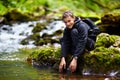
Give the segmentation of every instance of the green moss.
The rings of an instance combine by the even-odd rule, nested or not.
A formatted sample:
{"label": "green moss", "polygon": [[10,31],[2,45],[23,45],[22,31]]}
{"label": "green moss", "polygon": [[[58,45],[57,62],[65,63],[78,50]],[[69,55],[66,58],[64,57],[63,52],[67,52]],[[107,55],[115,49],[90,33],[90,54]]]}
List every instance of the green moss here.
{"label": "green moss", "polygon": [[59,48],[49,47],[42,47],[38,49],[33,51],[30,55],[30,57],[34,58],[38,60],[44,60],[47,59],[45,60],[50,59],[55,59],[61,56],[59,56],[60,54],[60,49]]}
{"label": "green moss", "polygon": [[37,44],[42,45],[46,44],[44,40],[42,39],[40,39]]}
{"label": "green moss", "polygon": [[36,43],[38,42],[40,38],[40,34],[39,33],[35,33],[31,35],[21,41],[21,44],[25,45],[29,43],[29,41],[35,41],[36,46],[37,44]]}
{"label": "green moss", "polygon": [[104,33],[100,33],[102,34],[98,35],[97,39],[96,46],[97,47],[103,46],[108,48],[109,47],[113,44],[115,43],[115,42],[118,38],[118,36],[106,34]]}
{"label": "green moss", "polygon": [[60,56],[60,48],[56,48],[51,46],[52,47],[43,47],[33,51],[30,55],[30,58],[34,59],[38,64],[39,62],[39,65],[43,65],[47,64],[50,65],[48,66],[53,65],[57,62],[58,62],[58,60]]}
{"label": "green moss", "polygon": [[7,13],[3,16],[7,19],[8,23],[10,21],[29,21],[34,20],[31,16],[26,13],[21,12],[19,9],[15,8],[11,9],[7,12],[9,13]]}
{"label": "green moss", "polygon": [[33,28],[32,32],[35,33],[39,32],[44,29],[45,29],[46,25],[45,23],[37,23],[35,27]]}
{"label": "green moss", "polygon": [[29,36],[28,38],[32,40],[39,41],[40,37],[40,35],[37,31],[37,33],[33,33],[35,34]]}
{"label": "green moss", "polygon": [[20,43],[23,45],[24,45],[28,44],[28,40],[27,39],[23,39]]}
{"label": "green moss", "polygon": [[91,54],[86,55],[84,59],[85,59],[85,63],[86,67],[91,69],[93,71],[104,72],[112,70],[119,70],[120,60],[120,51],[114,48],[105,48],[101,47],[103,48],[100,47],[100,48],[92,52],[91,53]]}

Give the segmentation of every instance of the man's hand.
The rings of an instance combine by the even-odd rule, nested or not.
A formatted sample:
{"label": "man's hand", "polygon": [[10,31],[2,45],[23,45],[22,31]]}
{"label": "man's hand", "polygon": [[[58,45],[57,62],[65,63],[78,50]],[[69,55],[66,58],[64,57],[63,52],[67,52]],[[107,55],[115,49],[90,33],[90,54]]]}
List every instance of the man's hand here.
{"label": "man's hand", "polygon": [[63,58],[62,56],[61,61],[59,65],[59,72],[62,72],[64,68],[65,70],[66,68],[66,64],[64,56]]}
{"label": "man's hand", "polygon": [[77,59],[73,58],[69,66],[70,71],[72,72],[76,71],[77,63]]}

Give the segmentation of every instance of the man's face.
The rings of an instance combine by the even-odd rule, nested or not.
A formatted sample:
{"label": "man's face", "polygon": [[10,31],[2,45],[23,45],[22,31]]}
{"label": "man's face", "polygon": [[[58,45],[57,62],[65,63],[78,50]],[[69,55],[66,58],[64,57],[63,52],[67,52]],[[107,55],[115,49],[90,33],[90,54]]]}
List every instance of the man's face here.
{"label": "man's face", "polygon": [[67,28],[71,29],[72,28],[74,24],[74,20],[75,20],[73,17],[69,16],[63,19],[63,20]]}

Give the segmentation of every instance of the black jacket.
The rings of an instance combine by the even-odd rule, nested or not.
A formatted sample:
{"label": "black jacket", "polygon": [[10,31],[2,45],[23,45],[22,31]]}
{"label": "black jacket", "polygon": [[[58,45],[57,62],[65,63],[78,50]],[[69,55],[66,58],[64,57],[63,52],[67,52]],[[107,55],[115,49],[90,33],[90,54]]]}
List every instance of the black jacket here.
{"label": "black jacket", "polygon": [[[65,45],[67,48],[67,45],[71,44],[71,33],[70,35],[71,30],[75,28],[78,30],[78,34],[79,34],[78,38],[77,42],[78,41],[76,46],[74,46],[74,50],[72,54],[74,55],[72,56],[80,56],[80,53],[81,55],[84,51],[86,46],[88,36],[88,32],[89,26],[77,17],[76,16],[75,22],[72,29],[69,29],[67,27],[64,29],[63,38],[63,42],[65,43],[64,46],[61,47],[63,47],[64,50],[64,48]],[[62,58],[64,56],[65,57],[67,53],[65,50],[62,51],[61,54]],[[73,46],[68,46],[68,47],[72,47]]]}

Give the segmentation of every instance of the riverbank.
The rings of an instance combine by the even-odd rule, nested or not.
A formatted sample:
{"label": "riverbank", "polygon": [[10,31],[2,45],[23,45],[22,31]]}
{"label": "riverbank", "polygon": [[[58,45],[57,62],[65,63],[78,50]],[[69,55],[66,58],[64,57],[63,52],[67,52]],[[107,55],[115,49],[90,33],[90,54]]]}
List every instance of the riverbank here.
{"label": "riverbank", "polygon": [[[96,48],[92,51],[88,53],[85,53],[84,60],[84,67],[82,72],[84,72],[81,74],[87,74],[85,73],[89,71],[89,74],[98,74],[100,73],[105,75],[109,75],[109,73],[114,72],[112,71],[117,72],[114,76],[119,76],[120,74],[119,69],[120,71],[119,67],[120,63],[120,50],[119,46],[116,46],[120,44],[118,43],[117,43],[120,39],[120,37],[119,36],[111,35],[104,33],[102,33],[98,35],[98,38],[96,44]],[[27,61],[40,67],[41,66],[50,66],[57,70],[58,70],[58,68],[60,57],[60,47],[56,48],[53,46],[49,46],[47,47],[43,47],[31,50],[33,52],[27,52],[29,53],[29,57],[28,55]],[[24,49],[23,52],[23,54],[25,50],[26,52],[26,49]],[[33,60],[33,63],[30,61]],[[29,49],[28,51],[30,51]]]}

